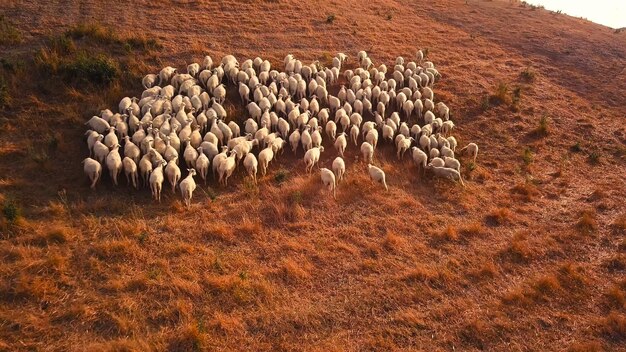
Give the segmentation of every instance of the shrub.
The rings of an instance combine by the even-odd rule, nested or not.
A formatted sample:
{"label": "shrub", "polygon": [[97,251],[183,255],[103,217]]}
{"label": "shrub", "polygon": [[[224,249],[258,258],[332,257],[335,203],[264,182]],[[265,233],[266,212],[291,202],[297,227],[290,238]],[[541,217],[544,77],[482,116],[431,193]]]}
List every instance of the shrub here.
{"label": "shrub", "polygon": [[597,225],[595,213],[593,210],[586,210],[581,213],[581,216],[577,224],[579,231],[584,234],[589,234],[593,233],[597,229]]}
{"label": "shrub", "polygon": [[7,45],[21,43],[22,39],[20,32],[6,19],[4,15],[0,15],[0,45]]}
{"label": "shrub", "polygon": [[578,153],[582,151],[582,147],[580,143],[581,142],[577,142],[572,146],[571,145],[570,150],[573,152]]}
{"label": "shrub", "polygon": [[9,223],[13,223],[19,218],[21,214],[21,210],[17,204],[12,200],[5,200],[4,205],[3,203],[2,213],[5,218]]}
{"label": "shrub", "polygon": [[532,163],[533,159],[533,155],[532,151],[529,147],[525,147],[525,148],[522,154],[522,158],[525,164],[528,165]]}
{"label": "shrub", "polygon": [[536,74],[535,73],[530,67],[527,67],[525,70],[520,73],[520,76],[524,81],[529,82],[533,82],[535,79]]}
{"label": "shrub", "polygon": [[547,115],[545,114],[540,118],[539,125],[535,131],[538,135],[546,136],[549,132],[549,125],[550,121]]}
{"label": "shrub", "polygon": [[103,55],[93,56],[85,53],[79,55],[75,59],[61,65],[59,69],[64,78],[69,81],[77,81],[90,82],[99,85],[106,85],[110,83],[119,76],[119,69],[113,60]]}
{"label": "shrub", "polygon": [[599,151],[597,150],[595,150],[590,153],[589,152],[588,158],[589,162],[594,165],[600,164],[600,159],[601,155]]}
{"label": "shrub", "polygon": [[288,179],[289,171],[282,169],[280,170],[278,170],[274,177],[275,182],[280,185]]}
{"label": "shrub", "polygon": [[0,75],[0,107],[4,107],[10,105],[11,99],[8,89],[7,83],[3,76]]}
{"label": "shrub", "polygon": [[331,23],[332,24],[336,18],[334,14],[330,14],[329,16],[328,14],[326,21],[327,23]]}
{"label": "shrub", "polygon": [[508,103],[510,102],[509,91],[509,85],[503,82],[499,82],[495,89],[494,93],[489,98],[490,102],[497,105],[502,104]]}

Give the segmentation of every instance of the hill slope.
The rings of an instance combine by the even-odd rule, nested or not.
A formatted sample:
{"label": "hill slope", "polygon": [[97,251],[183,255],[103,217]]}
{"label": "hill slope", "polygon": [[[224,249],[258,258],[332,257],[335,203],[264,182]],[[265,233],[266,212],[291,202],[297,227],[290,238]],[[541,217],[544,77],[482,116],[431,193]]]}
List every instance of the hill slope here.
{"label": "hill slope", "polygon": [[[0,114],[0,201],[4,202],[0,247],[0,350],[397,350],[620,350],[626,334],[626,238],[626,35],[596,24],[509,1],[363,2],[318,1],[313,5],[283,0],[246,2],[182,2],[175,5],[159,1],[115,2],[4,3],[0,8],[23,40],[2,45],[3,75],[11,100]],[[161,205],[153,202],[145,189],[137,192],[112,187],[108,179],[91,193],[79,164],[85,155],[82,123],[101,108],[114,107],[122,96],[139,94],[138,77],[167,64],[181,68],[208,53],[215,59],[231,52],[239,58],[262,56],[277,65],[288,52],[307,62],[343,51],[354,57],[358,50],[367,50],[376,64],[391,64],[398,54],[410,59],[417,48],[429,48],[429,56],[443,75],[434,92],[451,108],[461,146],[472,141],[481,147],[476,169],[462,156],[467,188],[418,174],[409,160],[399,163],[389,147],[376,156],[388,175],[389,193],[371,184],[353,146],[349,147],[347,179],[339,188],[336,202],[319,190],[318,175],[306,176],[302,162],[286,154],[256,188],[245,181],[241,170],[228,188],[201,187],[190,210],[183,209],[178,195],[165,188]],[[59,81],[40,65],[52,63],[49,53],[86,50],[107,55],[121,67],[122,77],[103,87]],[[53,39],[79,24],[97,21],[112,29],[121,39],[74,36],[71,43]],[[8,222],[13,204],[23,215]],[[334,154],[327,153],[321,162],[328,167]],[[502,103],[493,98],[500,84]],[[145,38],[155,38],[162,46],[150,44]]]}

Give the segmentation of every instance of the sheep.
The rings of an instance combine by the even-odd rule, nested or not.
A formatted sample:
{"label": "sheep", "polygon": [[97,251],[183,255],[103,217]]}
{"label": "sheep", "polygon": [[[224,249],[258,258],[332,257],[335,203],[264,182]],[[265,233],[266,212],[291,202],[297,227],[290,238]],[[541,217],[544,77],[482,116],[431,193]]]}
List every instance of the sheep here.
{"label": "sheep", "polygon": [[321,127],[316,127],[311,135],[312,146],[317,147],[321,146],[322,144],[322,137],[320,131],[321,131]]}
{"label": "sheep", "polygon": [[449,157],[445,156],[447,157],[444,157],[445,167],[454,169],[460,172],[460,163],[457,159]]}
{"label": "sheep", "polygon": [[272,148],[271,147],[267,147],[260,152],[258,160],[261,168],[261,172],[264,177],[266,174],[267,168],[269,164],[272,160],[274,156],[274,153]]}
{"label": "sheep", "polygon": [[431,162],[428,164],[429,166],[440,167],[445,167],[445,162],[442,158],[438,157],[434,157],[436,158],[432,158]]}
{"label": "sheep", "polygon": [[300,145],[301,134],[300,133],[297,129],[293,131],[289,137],[289,142],[291,146],[292,151],[296,156],[298,146]]}
{"label": "sheep", "polygon": [[102,167],[100,163],[96,160],[89,157],[82,160],[84,172],[87,176],[91,182],[90,187],[91,189],[95,189],[97,182],[100,178],[102,173]]}
{"label": "sheep", "polygon": [[234,171],[236,167],[236,163],[237,151],[232,151],[230,156],[221,162],[218,168],[219,176],[219,183],[227,187],[227,181]]}
{"label": "sheep", "polygon": [[473,159],[473,163],[477,162],[476,161],[477,156],[478,152],[478,148],[477,144],[473,143],[470,143],[459,151],[462,153],[466,150],[469,152]]}
{"label": "sheep", "polygon": [[344,160],[340,157],[339,156],[334,159],[334,160],[332,164],[332,169],[336,176],[337,183],[338,183],[342,180],[345,173],[345,164]]}
{"label": "sheep", "polygon": [[135,162],[131,158],[127,157],[125,157],[122,161],[123,168],[126,176],[127,182],[129,184],[133,183],[132,184],[135,189],[139,188],[138,187],[138,175],[137,166]]}
{"label": "sheep", "polygon": [[256,158],[253,153],[248,153],[245,158],[243,163],[249,176],[251,177],[255,185],[256,183],[257,185],[257,180],[256,173],[257,175],[258,162]]}
{"label": "sheep", "polygon": [[443,102],[439,102],[435,105],[438,115],[441,117],[446,121],[449,120],[449,109]]}
{"label": "sheep", "polygon": [[196,169],[188,169],[188,174],[186,178],[181,181],[180,185],[181,195],[183,199],[184,204],[189,208],[191,205],[192,195],[196,188],[196,183],[192,176],[196,175]]}
{"label": "sheep", "polygon": [[411,143],[415,140],[411,137],[409,138],[404,138],[398,142],[397,147],[397,156],[400,161],[403,158],[406,151],[407,150],[411,147]]}
{"label": "sheep", "polygon": [[319,147],[314,147],[308,150],[307,151],[304,156],[305,167],[305,171],[308,173],[312,172],[313,166],[317,164],[319,160],[321,152],[323,152],[325,147],[321,146]]}
{"label": "sheep", "polygon": [[212,173],[214,177],[218,177],[218,170],[221,163],[228,157],[227,152],[228,152],[228,148],[226,147],[222,147],[222,152],[214,156],[212,162],[211,161],[212,169]]}
{"label": "sheep", "polygon": [[334,142],[336,138],[336,136],[337,126],[333,120],[327,122],[325,127],[325,131],[329,138],[331,138]]}
{"label": "sheep", "polygon": [[111,150],[106,157],[106,165],[115,186],[118,186],[117,178],[122,169],[122,161],[119,152],[120,144],[116,145],[113,145]]}
{"label": "sheep", "polygon": [[371,180],[382,183],[387,191],[388,191],[388,187],[386,182],[386,178],[385,174],[383,170],[373,165],[368,163],[367,168],[368,166],[368,172]]}
{"label": "sheep", "polygon": [[350,138],[354,143],[355,146],[358,146],[358,144],[359,128],[357,125],[352,125],[350,129]]}
{"label": "sheep", "polygon": [[138,166],[140,175],[142,179],[143,184],[147,187],[149,182],[149,175],[153,168],[153,167],[152,163],[150,159],[150,155],[146,154],[140,160]]}
{"label": "sheep", "polygon": [[303,149],[305,152],[312,148],[312,138],[310,133],[308,129],[305,129],[301,134],[300,139]]}
{"label": "sheep", "polygon": [[[440,148],[440,155],[443,157],[447,157],[454,158],[454,152],[448,147],[444,145]],[[447,142],[448,141],[444,139],[444,141],[445,141]]]}
{"label": "sheep", "polygon": [[107,121],[98,116],[93,116],[92,118],[85,123],[85,125],[87,125],[93,130],[101,134],[102,134],[110,129],[110,127],[111,127]]}
{"label": "sheep", "polygon": [[367,142],[375,149],[376,149],[378,140],[378,130],[375,129],[371,129],[367,134],[365,138],[366,142]]}
{"label": "sheep", "polygon": [[210,163],[208,157],[204,154],[202,146],[197,149],[199,154],[199,155],[196,160],[195,165],[195,169],[200,176],[204,182],[205,186],[206,184],[206,179],[208,174]]}
{"label": "sheep", "polygon": [[333,192],[333,198],[336,199],[336,183],[335,176],[332,171],[326,168],[321,168],[320,170],[320,174],[323,185],[327,187],[329,190]]}
{"label": "sheep", "polygon": [[427,165],[428,156],[425,152],[417,147],[412,147],[412,158],[415,164],[419,167],[421,166],[423,172],[424,172]]}
{"label": "sheep", "polygon": [[443,167],[438,167],[430,165],[426,168],[430,170],[431,170],[436,176],[451,179],[455,181],[458,180],[461,184],[464,188],[466,186],[465,185],[461,177],[461,174],[456,170],[451,168]]}
{"label": "sheep", "polygon": [[172,193],[175,193],[175,189],[178,182],[181,178],[182,177],[180,168],[177,165],[178,157],[175,157],[167,163],[167,164],[164,171],[168,181],[170,184],[172,188]]}
{"label": "sheep", "polygon": [[97,132],[92,130],[88,130],[84,135],[87,136],[87,143],[89,151],[90,158],[93,154],[93,149],[95,142],[100,139],[99,138],[100,134]]}
{"label": "sheep", "polygon": [[163,171],[163,167],[167,164],[164,160],[163,162],[158,165],[155,169],[151,171],[149,181],[152,194],[153,198],[160,203],[161,197],[162,184],[164,179]]}
{"label": "sheep", "polygon": [[346,133],[342,132],[336,139],[334,143],[334,148],[338,150],[339,155],[343,157],[344,153],[345,150],[347,146]]}
{"label": "sheep", "polygon": [[364,160],[369,163],[372,163],[373,161],[374,150],[373,145],[366,141],[361,144],[361,146],[360,150],[363,156],[363,160]]}
{"label": "sheep", "polygon": [[193,147],[190,141],[188,139],[186,148],[183,155],[187,168],[195,168],[196,163],[196,159],[197,159],[199,155],[197,150]]}
{"label": "sheep", "polygon": [[142,78],[142,86],[145,88],[143,89],[147,89],[151,88],[157,83],[158,75],[154,74],[148,74]]}
{"label": "sheep", "polygon": [[382,129],[383,139],[383,140],[387,140],[392,141],[394,137],[394,128],[387,124],[385,124]]}

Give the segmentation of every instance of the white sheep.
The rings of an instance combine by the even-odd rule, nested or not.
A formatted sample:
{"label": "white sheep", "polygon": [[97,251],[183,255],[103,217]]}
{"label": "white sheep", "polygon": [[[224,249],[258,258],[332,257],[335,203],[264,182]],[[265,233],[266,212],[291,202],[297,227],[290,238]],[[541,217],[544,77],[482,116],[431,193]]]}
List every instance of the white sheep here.
{"label": "white sheep", "polygon": [[425,171],[427,164],[428,157],[426,153],[422,150],[417,147],[412,147],[412,158],[414,162],[417,166],[422,168],[422,171]]}
{"label": "white sheep", "polygon": [[430,170],[438,177],[448,178],[456,181],[457,180],[460,182],[463,187],[465,187],[464,183],[459,172],[456,170],[451,168],[443,167],[438,167],[430,165],[426,168]]}
{"label": "white sheep", "polygon": [[339,156],[334,159],[334,160],[332,164],[332,169],[336,176],[337,183],[338,183],[343,179],[345,172],[345,164],[344,160],[340,157]]}
{"label": "white sheep", "polygon": [[378,135],[378,130],[374,129],[371,129],[367,134],[365,138],[365,141],[369,143],[375,149],[376,149],[378,140],[379,133]]}
{"label": "white sheep", "polygon": [[219,174],[219,183],[227,187],[227,182],[229,177],[231,176],[234,171],[236,167],[237,163],[236,164],[237,151],[232,151],[230,156],[221,162],[218,168]]}
{"label": "white sheep", "polygon": [[414,141],[413,137],[409,137],[411,138],[404,138],[398,142],[397,147],[397,156],[400,161],[404,156],[405,152],[411,147],[411,143]]}
{"label": "white sheep", "polygon": [[478,152],[478,148],[477,144],[473,143],[470,143],[459,151],[462,153],[466,150],[468,151],[470,155],[473,159],[473,163],[477,162],[476,161],[477,156]]}
{"label": "white sheep", "polygon": [[195,169],[188,169],[188,174],[186,178],[181,181],[180,185],[181,195],[183,199],[184,204],[189,208],[191,205],[192,195],[196,188],[196,183],[193,177],[196,173]]}
{"label": "white sheep", "polygon": [[149,181],[152,194],[155,200],[157,200],[160,204],[161,196],[162,184],[164,180],[163,168],[167,163],[164,161],[151,171]]}
{"label": "white sheep", "polygon": [[118,184],[117,178],[123,167],[121,157],[119,153],[119,148],[122,147],[118,144],[113,146],[111,150],[106,157],[106,165],[115,186],[119,185]]}
{"label": "white sheep", "polygon": [[257,176],[258,162],[256,158],[253,153],[248,153],[245,158],[243,162],[244,166],[245,167],[248,174],[252,179],[255,185],[256,183],[257,185]]}
{"label": "white sheep", "polygon": [[271,146],[262,150],[259,154],[259,160],[258,160],[261,170],[262,175],[265,176],[266,174],[269,163],[271,162],[274,156],[274,154],[273,150]]}
{"label": "white sheep", "polygon": [[306,173],[310,173],[315,165],[318,163],[320,156],[321,152],[323,152],[325,147],[321,146],[319,147],[315,147],[308,149],[304,156],[305,167]]}
{"label": "white sheep", "polygon": [[195,165],[195,169],[202,179],[205,185],[206,185],[206,180],[208,173],[210,165],[210,161],[206,154],[204,154],[203,149],[202,147],[198,147],[198,153],[199,155],[196,160]]}
{"label": "white sheep", "polygon": [[360,150],[363,156],[363,160],[369,163],[373,162],[374,149],[373,146],[368,142],[366,141],[361,144]]}
{"label": "white sheep", "polygon": [[138,171],[136,163],[131,158],[127,157],[125,157],[122,161],[124,171],[126,176],[127,182],[128,184],[132,184],[135,189],[139,188],[138,187]]}
{"label": "white sheep", "polygon": [[330,170],[326,168],[321,168],[320,171],[321,178],[323,185],[327,187],[329,190],[333,192],[333,198],[336,199],[336,181],[334,173]]}
{"label": "white sheep", "polygon": [[326,123],[325,130],[326,134],[334,141],[335,141],[336,137],[337,126],[336,126],[335,122],[331,120]]}
{"label": "white sheep", "polygon": [[84,166],[84,171],[91,183],[90,186],[91,189],[95,189],[97,181],[100,179],[102,172],[102,167],[100,163],[96,160],[91,158],[85,158],[82,162]]}
{"label": "white sheep", "polygon": [[460,172],[460,163],[457,159],[449,157],[445,156],[447,157],[444,157],[445,167],[454,169]]}
{"label": "white sheep", "polygon": [[430,166],[439,167],[445,167],[445,162],[442,158],[438,157],[434,157],[430,162],[428,165]]}
{"label": "white sheep", "polygon": [[368,163],[368,172],[370,177],[374,182],[378,182],[382,183],[387,191],[388,191],[388,187],[386,183],[386,179],[385,172],[381,169],[373,165]]}
{"label": "white sheep", "polygon": [[344,153],[345,150],[347,146],[346,133],[342,132],[336,139],[334,143],[334,148],[338,150],[339,155],[343,157]]}
{"label": "white sheep", "polygon": [[177,184],[181,178],[182,177],[180,168],[177,166],[178,157],[176,157],[169,161],[168,162],[164,171],[167,178],[172,188],[172,193],[175,193],[175,189]]}

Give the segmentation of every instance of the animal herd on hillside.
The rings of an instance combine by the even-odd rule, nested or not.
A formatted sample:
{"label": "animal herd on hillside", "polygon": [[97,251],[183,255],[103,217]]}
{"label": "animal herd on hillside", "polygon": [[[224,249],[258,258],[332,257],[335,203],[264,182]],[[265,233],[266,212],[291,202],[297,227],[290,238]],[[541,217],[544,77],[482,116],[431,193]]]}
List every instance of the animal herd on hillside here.
{"label": "animal herd on hillside", "polygon": [[[242,164],[251,180],[256,184],[258,169],[264,177],[270,164],[288,145],[295,156],[302,153],[306,172],[311,173],[325,150],[322,142],[326,137],[337,155],[330,169],[319,168],[322,185],[335,195],[335,191],[345,172],[344,152],[350,144],[359,149],[370,178],[388,189],[385,172],[374,164],[374,154],[381,136],[383,142],[395,145],[399,161],[410,149],[413,161],[422,172],[429,170],[436,176],[457,180],[462,184],[459,161],[455,156],[458,141],[450,134],[455,126],[450,119],[450,109],[442,102],[434,103],[433,85],[442,77],[431,61],[425,60],[423,52],[419,49],[413,62],[397,56],[392,72],[383,64],[376,68],[365,50],[356,55],[358,66],[354,69],[341,69],[350,59],[343,53],[338,53],[332,60],[332,67],[324,67],[318,60],[307,65],[290,54],[285,57],[283,71],[272,69],[271,63],[258,57],[239,63],[233,55],[225,55],[217,66],[209,55],[200,63],[187,65],[187,73],[179,73],[175,67],[165,67],[157,74],[147,74],[142,81],[144,89],[140,98],[124,97],[119,104],[117,114],[106,108],[86,122],[90,129],[85,133],[90,156],[83,160],[84,170],[94,189],[101,178],[103,166],[108,170],[113,184],[118,186],[120,173],[124,171],[128,184],[136,188],[149,185],[154,199],[160,201],[163,182],[167,180],[173,192],[179,187],[185,205],[190,206],[197,176],[206,184],[210,175],[221,185],[227,186],[230,175]],[[235,121],[244,119],[240,116],[229,116],[224,106],[227,93],[226,85],[236,85],[239,95],[238,100],[245,105],[249,117],[240,125]],[[470,143],[464,148],[475,161],[478,151],[476,143]],[[334,96],[328,91],[342,79],[346,81]],[[187,172],[184,179],[181,167]]]}

